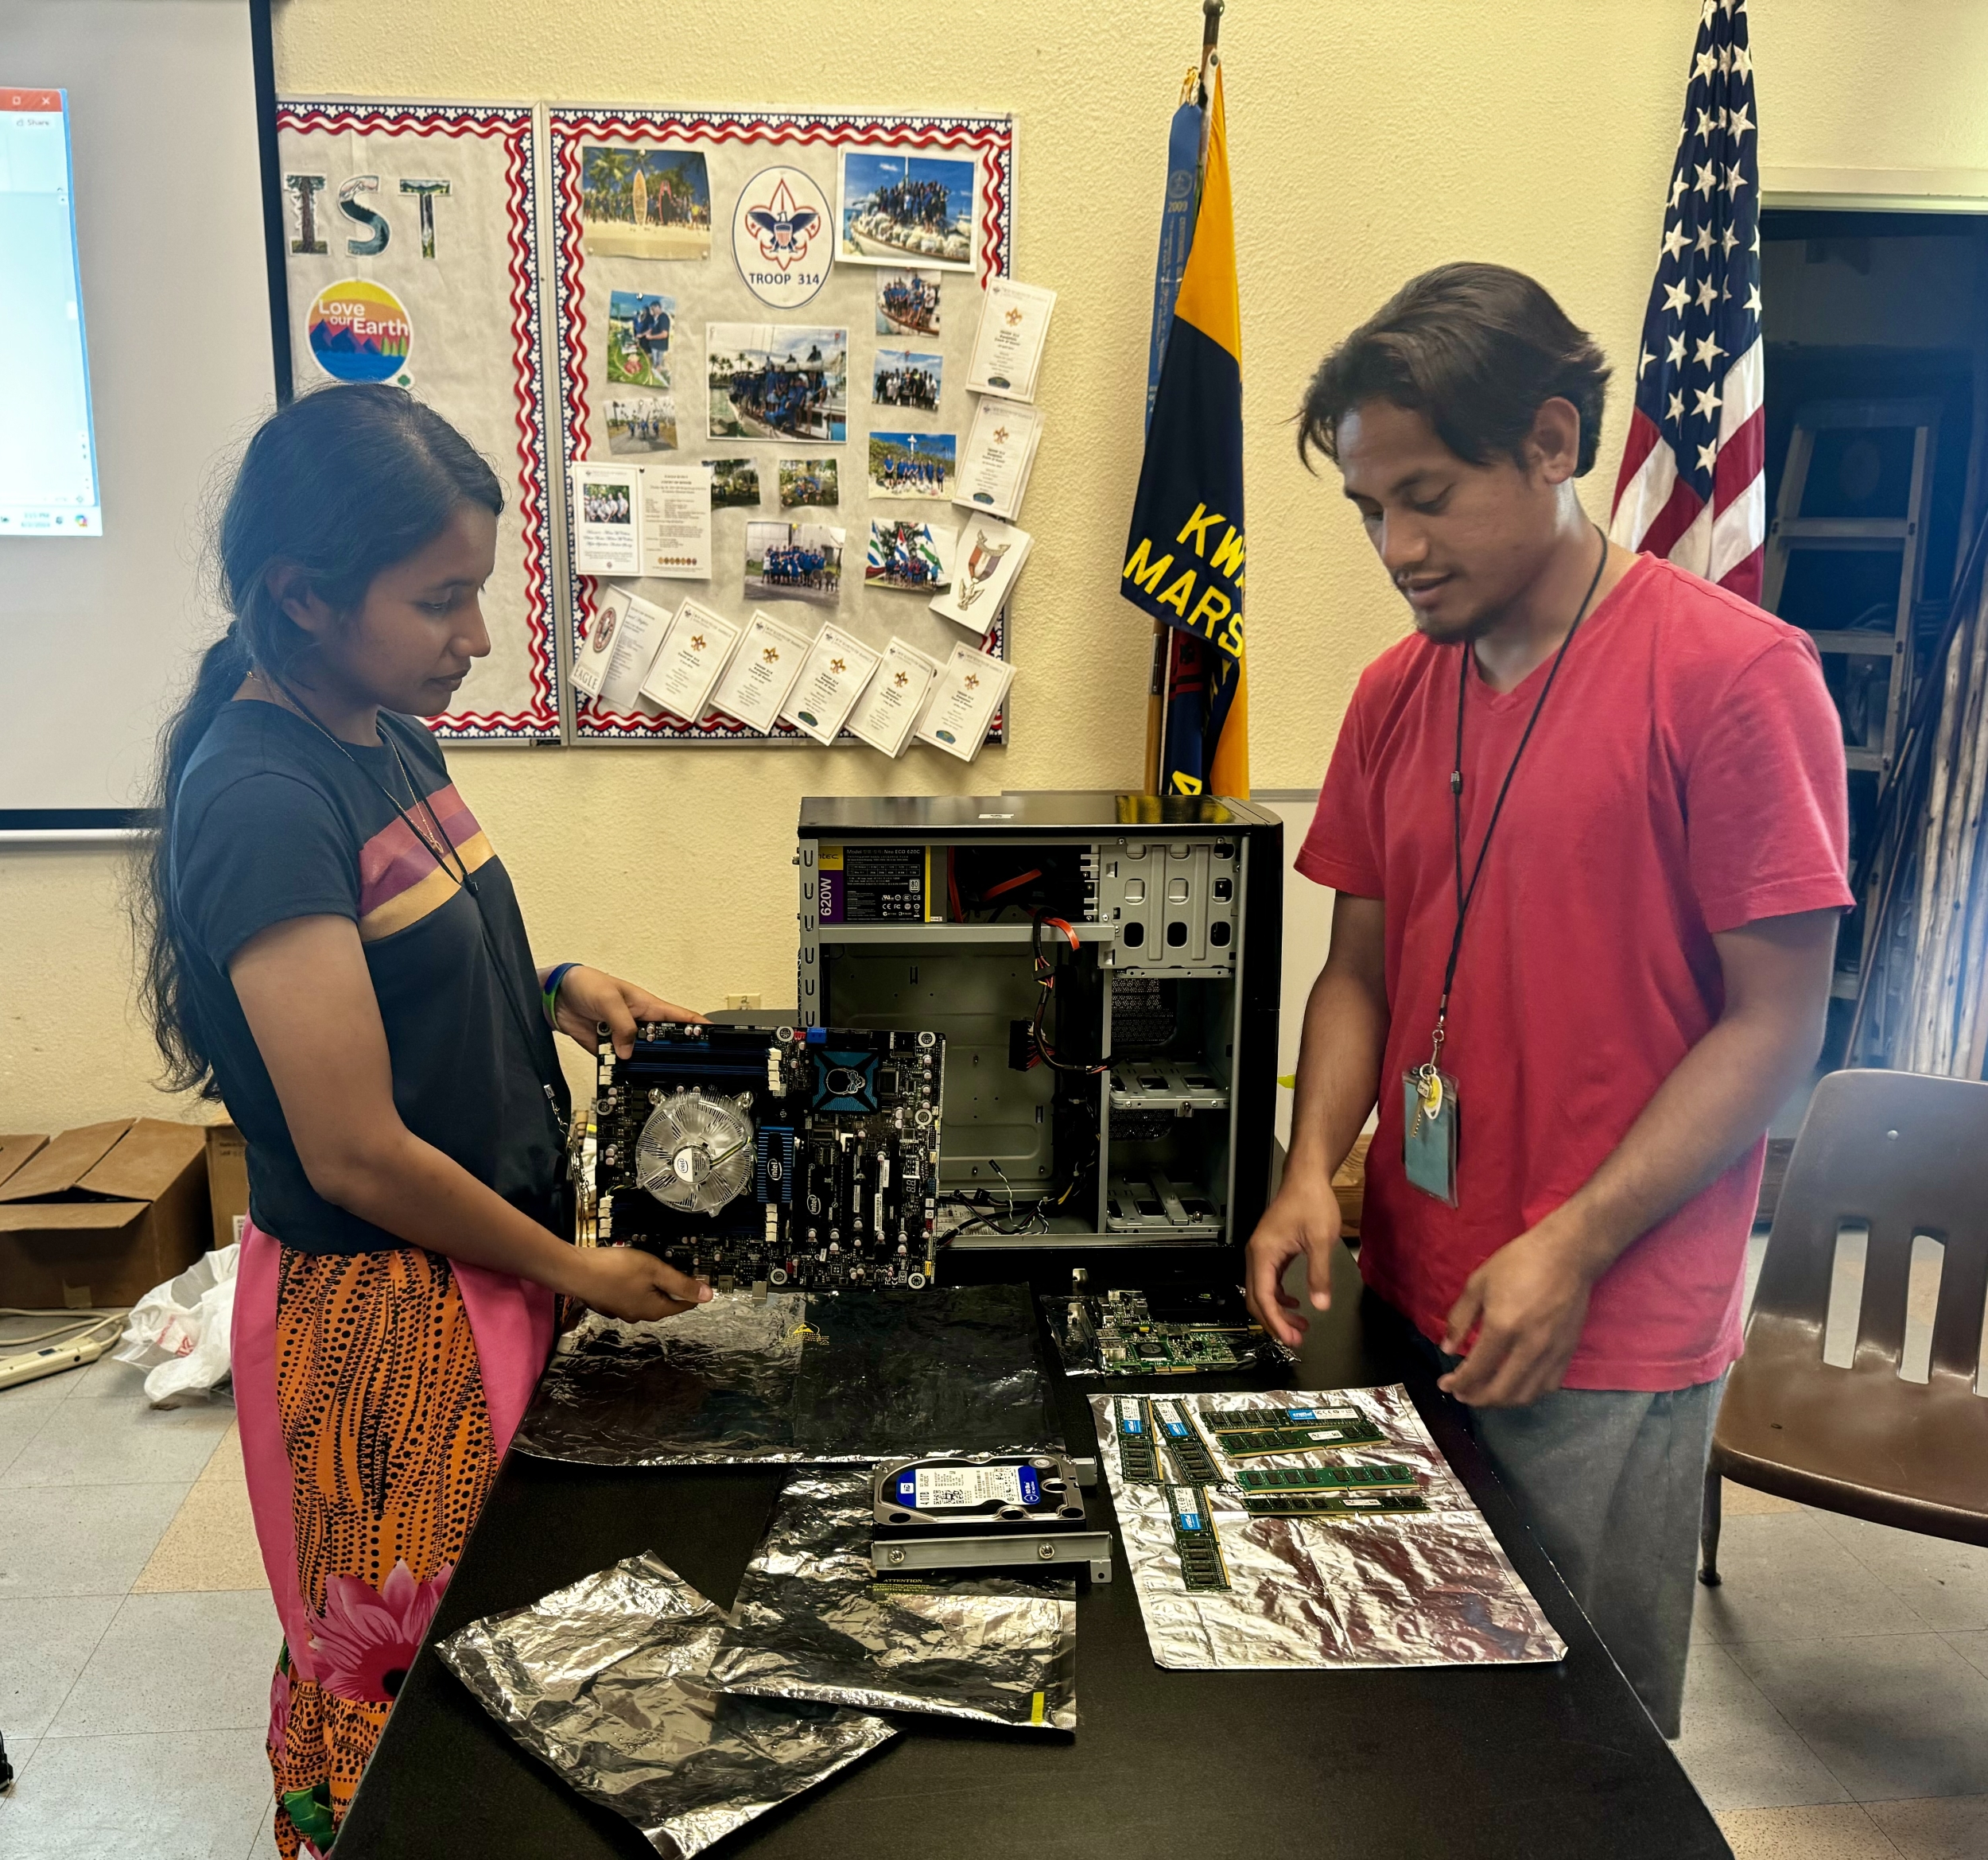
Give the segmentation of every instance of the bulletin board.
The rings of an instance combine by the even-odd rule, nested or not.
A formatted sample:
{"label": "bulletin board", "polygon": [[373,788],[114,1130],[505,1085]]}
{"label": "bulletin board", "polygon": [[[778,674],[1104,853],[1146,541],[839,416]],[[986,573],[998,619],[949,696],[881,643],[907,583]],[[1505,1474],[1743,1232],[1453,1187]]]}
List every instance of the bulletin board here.
{"label": "bulletin board", "polygon": [[[931,472],[949,433],[956,468],[976,404],[964,386],[988,282],[1011,267],[1015,126],[1009,116],[894,116],[552,106],[546,111],[556,227],[549,266],[565,460],[679,464],[716,460],[711,580],[633,579],[624,584],[666,611],[690,596],[743,625],[756,609],[810,637],[829,620],[881,651],[894,635],[942,662],[973,632],[930,610],[930,596],[865,581],[871,520],[922,520],[957,534],[972,515],[944,497],[899,497],[907,460]],[[868,238],[845,220],[845,191],[866,199],[878,183],[942,189],[971,175],[970,236],[962,249],[950,227],[961,195],[918,253]],[[692,724],[660,712],[605,712],[577,693],[573,740],[709,743],[809,740],[783,722],[770,737],[716,713]],[[764,417],[724,383],[750,378],[765,353],[793,351],[831,372],[840,332],[845,388],[838,417],[831,390],[805,413],[775,408]],[[843,532],[835,584],[789,595],[768,581],[764,546],[785,527],[820,555],[824,532]],[[572,572],[571,647],[583,646],[603,583]],[[981,650],[1006,658],[1006,609],[985,626]],[[642,320],[658,298],[668,303],[666,348]],[[874,434],[886,473],[880,492],[870,482]],[[1006,713],[996,716],[988,740],[1007,740]],[[936,285],[937,328],[926,298]]]}
{"label": "bulletin board", "polygon": [[431,721],[442,736],[459,740],[557,740],[561,733],[548,527],[549,427],[541,368],[535,112],[532,106],[291,100],[278,107],[278,151],[286,221],[286,272],[295,384],[299,393],[337,381],[384,380],[402,384],[452,422],[497,469],[506,491],[495,571],[482,600],[493,650],[472,668],[451,712]]}

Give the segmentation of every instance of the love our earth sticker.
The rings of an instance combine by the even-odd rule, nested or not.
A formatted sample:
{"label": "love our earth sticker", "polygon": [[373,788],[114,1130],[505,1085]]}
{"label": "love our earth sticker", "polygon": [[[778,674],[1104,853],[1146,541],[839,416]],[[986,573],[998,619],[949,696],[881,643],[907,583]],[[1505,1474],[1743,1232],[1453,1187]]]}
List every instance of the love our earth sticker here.
{"label": "love our earth sticker", "polygon": [[329,375],[342,382],[380,382],[391,379],[405,371],[412,340],[411,319],[398,297],[374,282],[355,278],[340,281],[320,290],[307,313],[307,337],[314,358]]}

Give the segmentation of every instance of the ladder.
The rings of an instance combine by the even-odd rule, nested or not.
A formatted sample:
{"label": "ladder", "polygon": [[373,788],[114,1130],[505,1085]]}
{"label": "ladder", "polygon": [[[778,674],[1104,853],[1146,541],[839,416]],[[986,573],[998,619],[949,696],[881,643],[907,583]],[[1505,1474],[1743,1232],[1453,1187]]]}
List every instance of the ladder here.
{"label": "ladder", "polygon": [[[1848,695],[1858,662],[1887,662],[1882,724],[1855,728],[1846,714],[1846,759],[1850,770],[1876,772],[1881,789],[1889,780],[1912,681],[1913,613],[1923,574],[1924,511],[1931,483],[1939,420],[1939,403],[1929,399],[1843,399],[1809,402],[1797,408],[1786,464],[1765,547],[1761,605],[1808,631],[1819,653],[1845,658],[1843,688]],[[1885,629],[1816,627],[1799,612],[1780,612],[1792,557],[1808,552],[1870,555],[1896,553],[1899,563]]]}

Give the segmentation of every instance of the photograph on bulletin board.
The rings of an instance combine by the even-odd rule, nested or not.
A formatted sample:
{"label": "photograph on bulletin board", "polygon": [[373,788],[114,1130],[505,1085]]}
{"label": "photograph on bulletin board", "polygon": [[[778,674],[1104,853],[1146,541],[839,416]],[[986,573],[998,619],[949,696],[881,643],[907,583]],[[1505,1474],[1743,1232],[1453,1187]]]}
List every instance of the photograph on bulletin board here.
{"label": "photograph on bulletin board", "polygon": [[[972,425],[977,398],[965,389],[985,289],[1011,270],[1014,128],[1008,116],[907,118],[553,105],[546,111],[555,224],[549,292],[565,464],[698,465],[710,475],[710,578],[702,581],[573,573],[573,659],[585,657],[590,631],[635,598],[672,614],[689,598],[739,630],[739,651],[769,650],[751,628],[756,616],[807,643],[829,626],[881,658],[893,641],[942,663],[968,631],[995,658],[1007,657],[1006,603],[990,601],[973,621],[937,608],[969,511],[952,503],[960,437]],[[809,741],[810,732],[755,703],[756,681],[719,677],[701,717],[677,716],[646,688],[612,682],[576,693],[576,741]],[[1007,741],[1005,715],[996,716],[987,740]],[[839,744],[868,740],[845,728]]]}
{"label": "photograph on bulletin board", "polygon": [[[447,418],[497,470],[505,492],[495,570],[481,599],[492,650],[474,665],[449,712],[429,721],[452,741],[557,740],[560,724],[547,496],[550,431],[542,383],[534,111],[529,106],[424,104],[301,99],[282,103],[278,115],[278,157],[286,223],[285,250],[295,390],[300,394],[346,382],[384,382],[400,386]],[[663,394],[618,386],[603,413],[602,455],[641,449],[664,425]]]}

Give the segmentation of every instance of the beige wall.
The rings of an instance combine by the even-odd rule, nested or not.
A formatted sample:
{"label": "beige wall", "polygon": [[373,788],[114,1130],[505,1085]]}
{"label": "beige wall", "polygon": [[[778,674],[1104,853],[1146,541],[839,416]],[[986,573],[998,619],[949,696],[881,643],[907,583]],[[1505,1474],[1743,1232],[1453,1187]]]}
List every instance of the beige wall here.
{"label": "beige wall", "polygon": [[[1017,274],[1062,293],[1041,394],[1051,421],[1025,518],[1040,540],[1015,604],[1015,744],[960,774],[921,754],[895,767],[864,751],[621,750],[459,751],[457,779],[513,868],[542,956],[594,959],[699,1004],[747,990],[775,1005],[792,994],[792,822],[802,794],[884,789],[1121,785],[1139,776],[1147,623],[1114,592],[1134,480],[1166,118],[1199,35],[1193,0],[938,0],[795,5],[790,0],[278,0],[276,54],[282,89],[382,95],[1013,111],[1019,122]],[[1404,623],[1331,483],[1310,480],[1296,464],[1287,416],[1322,351],[1412,272],[1460,256],[1507,261],[1537,274],[1618,358],[1633,355],[1698,7],[1693,0],[1236,0],[1225,26],[1244,326],[1254,775],[1260,788],[1315,783],[1357,671]],[[1969,0],[1754,0],[1763,161],[1799,167],[1988,168],[1988,10]],[[153,1107],[148,1053],[129,1017],[126,949],[112,914],[111,860],[97,851],[0,851],[0,1128],[39,1128]],[[1603,512],[1626,415],[1618,393],[1589,498]]]}

